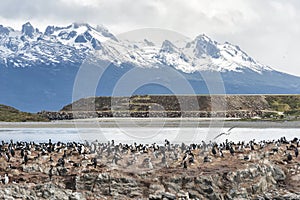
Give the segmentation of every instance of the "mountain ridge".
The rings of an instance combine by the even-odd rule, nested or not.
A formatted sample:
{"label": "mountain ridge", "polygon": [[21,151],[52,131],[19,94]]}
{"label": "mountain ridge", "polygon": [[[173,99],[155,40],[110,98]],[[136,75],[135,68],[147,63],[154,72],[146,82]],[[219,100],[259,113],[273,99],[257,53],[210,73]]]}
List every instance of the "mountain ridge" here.
{"label": "mountain ridge", "polygon": [[[65,27],[48,26],[43,33],[28,22],[23,25],[21,31],[0,25],[0,91],[4,91],[0,98],[0,102],[17,108],[24,111],[35,112],[43,110],[59,110],[62,106],[77,100],[72,98],[75,81],[81,66],[90,60],[95,69],[100,68],[104,70],[94,94],[82,92],[81,98],[88,96],[110,96],[115,95],[114,90],[122,78],[134,71],[135,75],[129,78],[130,83],[140,83],[141,78],[150,83],[142,85],[134,90],[132,95],[126,92],[121,94],[127,96],[138,94],[259,94],[300,94],[300,77],[291,75],[277,71],[266,65],[260,63],[246,53],[238,46],[226,42],[222,44],[213,40],[204,34],[199,35],[194,39],[179,41],[182,45],[166,37],[159,45],[149,38],[132,41],[114,35],[104,26],[93,27],[86,23],[73,23]],[[97,60],[105,61],[105,65],[97,66]],[[183,84],[188,84],[191,89],[187,90]],[[129,91],[125,84],[122,91]],[[159,86],[160,82],[166,85]]]}
{"label": "mountain ridge", "polygon": [[[145,39],[145,46],[142,46],[136,42],[132,44],[118,39],[103,26],[98,26],[95,28],[86,23],[73,23],[65,27],[49,26],[42,32],[32,26],[29,21],[22,26],[22,30],[18,31],[1,25],[0,32],[0,43],[2,56],[0,57],[2,65],[7,66],[10,64],[16,67],[32,66],[41,63],[48,65],[64,62],[68,62],[72,63],[81,62],[88,56],[96,52],[99,58],[113,62],[117,65],[121,63],[129,63],[138,66],[150,66],[160,64],[167,64],[187,73],[198,71],[212,70],[221,72],[226,71],[239,71],[243,68],[251,69],[259,73],[266,70],[272,70],[271,68],[256,61],[238,47],[227,42],[223,44],[214,41],[204,34],[199,35],[195,39],[188,42],[183,48],[178,47],[166,38],[162,44],[153,48],[154,43]],[[167,56],[164,50],[166,45],[172,46],[172,53],[169,48]],[[204,61],[210,62],[209,64]]]}

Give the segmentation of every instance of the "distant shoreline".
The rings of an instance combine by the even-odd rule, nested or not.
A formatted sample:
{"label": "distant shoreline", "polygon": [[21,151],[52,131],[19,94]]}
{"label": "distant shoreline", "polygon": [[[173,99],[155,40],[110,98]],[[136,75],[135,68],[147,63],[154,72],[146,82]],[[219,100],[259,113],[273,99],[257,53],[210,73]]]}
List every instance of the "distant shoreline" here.
{"label": "distant shoreline", "polygon": [[242,128],[300,128],[300,121],[240,121],[235,119],[221,118],[94,118],[90,119],[66,120],[61,121],[41,122],[0,122],[0,129],[11,128],[101,128],[135,127],[143,128],[158,127],[172,127],[176,128],[185,127],[189,128],[206,127],[229,127],[236,126]]}

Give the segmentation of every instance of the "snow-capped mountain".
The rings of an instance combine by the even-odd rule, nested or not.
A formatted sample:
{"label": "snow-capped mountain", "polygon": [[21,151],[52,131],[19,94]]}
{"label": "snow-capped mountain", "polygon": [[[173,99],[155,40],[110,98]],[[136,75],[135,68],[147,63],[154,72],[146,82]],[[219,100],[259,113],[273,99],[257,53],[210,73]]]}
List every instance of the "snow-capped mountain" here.
{"label": "snow-capped mountain", "polygon": [[73,23],[72,25],[65,27],[60,27],[48,26],[44,33],[35,28],[28,22],[22,26],[22,31],[16,31],[12,29],[1,26],[0,29],[1,63],[5,66],[22,67],[40,65],[38,64],[55,65],[55,63],[81,63],[86,57],[91,49],[100,49],[101,46],[100,42],[110,39],[116,40],[112,34],[102,27],[93,28],[87,24],[81,24]]}
{"label": "snow-capped mountain", "polygon": [[39,31],[28,22],[22,26],[22,31],[13,30],[12,28],[0,26],[0,53],[1,63],[5,66],[23,67],[32,66],[39,64],[52,65],[56,63],[81,63],[86,57],[96,53],[98,58],[112,62],[118,65],[125,63],[129,63],[139,67],[151,67],[156,64],[160,64],[172,66],[187,73],[198,71],[209,70],[224,72],[225,71],[241,71],[246,68],[260,73],[267,70],[272,69],[257,62],[250,57],[237,46],[231,45],[230,43],[220,44],[212,40],[205,35],[200,35],[193,40],[187,43],[183,48],[177,47],[170,41],[166,39],[160,46],[156,46],[153,42],[147,40],[130,43],[127,41],[120,41],[115,36],[102,26],[98,26],[94,28],[88,24],[80,23],[74,23],[65,27],[60,27],[48,26],[44,32]]}
{"label": "snow-capped mountain", "polygon": [[[34,27],[28,22],[22,26],[21,31],[0,25],[0,89],[4,92],[0,99],[0,103],[4,103],[26,111],[38,111],[44,109],[56,110],[71,101],[72,89],[78,68],[88,58],[95,61],[100,60],[107,61],[113,65],[108,69],[97,91],[97,95],[111,95],[114,85],[123,74],[135,67],[142,69],[139,77],[143,77],[143,73],[147,74],[149,70],[156,69],[155,73],[158,79],[167,77],[159,77],[166,68],[170,67],[178,71],[189,81],[196,93],[209,93],[201,73],[218,73],[222,76],[227,93],[300,93],[300,78],[276,71],[269,67],[256,61],[238,47],[229,43],[220,44],[203,34],[190,41],[181,41],[181,46],[167,38],[160,44],[155,43],[147,38],[141,41],[131,41],[119,39],[102,26],[93,27],[85,23],[74,23],[65,27],[48,26],[44,32]],[[160,88],[149,86],[138,92],[142,93],[160,94],[169,92]],[[176,86],[176,79],[170,76],[167,81]]]}

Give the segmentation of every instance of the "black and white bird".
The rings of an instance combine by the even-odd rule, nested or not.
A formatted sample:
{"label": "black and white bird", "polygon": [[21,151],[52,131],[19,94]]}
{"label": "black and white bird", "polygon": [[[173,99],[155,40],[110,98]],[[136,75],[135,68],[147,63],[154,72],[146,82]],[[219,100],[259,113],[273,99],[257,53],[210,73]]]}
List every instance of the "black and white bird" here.
{"label": "black and white bird", "polygon": [[234,126],[230,128],[225,132],[222,132],[215,137],[214,140],[215,140],[221,136],[224,135],[230,135],[232,129],[236,127]]}
{"label": "black and white bird", "polygon": [[9,153],[7,151],[5,155],[7,162],[10,162],[10,158],[11,158]]}
{"label": "black and white bird", "polygon": [[49,171],[49,175],[48,173],[50,181],[52,180],[53,172],[53,166],[51,164]]}
{"label": "black and white bird", "polygon": [[221,158],[222,157],[223,159],[224,155],[223,152],[221,151],[223,150],[219,150],[219,154]]}
{"label": "black and white bird", "polygon": [[186,169],[187,169],[187,162],[185,160],[183,163],[183,168]]}

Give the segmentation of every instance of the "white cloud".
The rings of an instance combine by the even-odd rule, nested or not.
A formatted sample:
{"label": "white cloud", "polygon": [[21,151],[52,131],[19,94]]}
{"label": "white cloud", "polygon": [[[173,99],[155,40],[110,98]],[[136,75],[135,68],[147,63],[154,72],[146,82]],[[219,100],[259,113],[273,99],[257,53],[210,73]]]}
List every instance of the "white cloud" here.
{"label": "white cloud", "polygon": [[75,21],[86,22],[93,24],[103,24],[114,33],[120,33],[139,28],[153,27],[174,30],[191,37],[204,33],[216,40],[222,42],[227,41],[238,45],[250,55],[263,63],[271,66],[283,71],[300,75],[300,56],[298,56],[298,49],[300,46],[300,1],[296,0],[209,0],[191,0],[187,1],[177,0],[154,0],[150,1],[130,0],[87,0],[83,1],[79,0],[59,0],[53,1],[31,0],[11,0],[1,2],[0,7],[0,19],[2,24],[20,28],[22,24],[27,21],[31,21],[33,25],[41,27],[42,31],[47,25],[64,25],[69,24]]}

